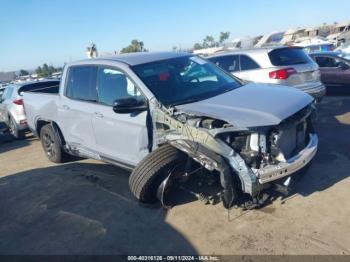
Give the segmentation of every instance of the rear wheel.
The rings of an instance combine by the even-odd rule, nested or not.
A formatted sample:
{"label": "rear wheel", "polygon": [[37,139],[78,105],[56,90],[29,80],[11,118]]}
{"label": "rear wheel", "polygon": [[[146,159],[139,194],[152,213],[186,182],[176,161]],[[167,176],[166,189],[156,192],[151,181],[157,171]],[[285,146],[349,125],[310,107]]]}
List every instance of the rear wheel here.
{"label": "rear wheel", "polygon": [[57,134],[53,128],[50,124],[48,124],[41,128],[40,135],[41,142],[45,153],[49,160],[55,163],[62,163],[67,160],[68,156],[68,155],[63,149],[61,145],[60,140]]}
{"label": "rear wheel", "polygon": [[9,118],[8,126],[8,130],[11,135],[16,139],[23,139],[25,136],[24,132],[19,130],[18,129],[17,125],[12,117]]}
{"label": "rear wheel", "polygon": [[147,203],[153,203],[157,201],[157,190],[160,185],[165,178],[169,175],[169,172],[174,172],[174,167],[182,169],[180,166],[184,165],[186,159],[186,155],[184,153],[170,145],[167,144],[155,150],[143,159],[133,171],[129,179],[129,185],[131,190],[134,195],[140,202]]}

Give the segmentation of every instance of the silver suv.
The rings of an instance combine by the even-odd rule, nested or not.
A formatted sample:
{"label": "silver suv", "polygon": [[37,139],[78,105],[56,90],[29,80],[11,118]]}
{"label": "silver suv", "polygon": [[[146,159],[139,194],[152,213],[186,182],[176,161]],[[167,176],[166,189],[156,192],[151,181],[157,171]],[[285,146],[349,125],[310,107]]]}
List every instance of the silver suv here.
{"label": "silver suv", "polygon": [[28,129],[27,122],[24,110],[23,103],[22,95],[24,91],[30,91],[34,92],[49,88],[54,92],[58,89],[59,81],[55,80],[47,80],[49,81],[30,82],[14,84],[8,85],[0,98],[0,122],[4,122],[12,136],[16,138],[23,138],[24,132]]}
{"label": "silver suv", "polygon": [[208,59],[223,69],[244,80],[248,81],[264,83],[269,83],[295,87],[313,96],[316,100],[320,100],[325,94],[326,88],[320,81],[320,73],[317,65],[301,48],[295,47],[270,47],[266,48],[261,48],[246,50],[240,50],[209,56]]}

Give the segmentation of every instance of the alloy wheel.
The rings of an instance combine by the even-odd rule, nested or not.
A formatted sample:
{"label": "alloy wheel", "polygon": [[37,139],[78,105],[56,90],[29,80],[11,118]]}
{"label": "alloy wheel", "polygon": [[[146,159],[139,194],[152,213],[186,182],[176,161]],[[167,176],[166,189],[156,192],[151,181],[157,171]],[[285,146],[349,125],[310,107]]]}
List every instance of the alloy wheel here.
{"label": "alloy wheel", "polygon": [[56,154],[54,143],[54,139],[52,138],[50,134],[46,133],[45,133],[43,137],[43,144],[46,152],[49,157],[54,157]]}
{"label": "alloy wheel", "polygon": [[10,133],[12,136],[16,136],[16,127],[14,121],[11,119],[10,118],[9,125],[9,129]]}

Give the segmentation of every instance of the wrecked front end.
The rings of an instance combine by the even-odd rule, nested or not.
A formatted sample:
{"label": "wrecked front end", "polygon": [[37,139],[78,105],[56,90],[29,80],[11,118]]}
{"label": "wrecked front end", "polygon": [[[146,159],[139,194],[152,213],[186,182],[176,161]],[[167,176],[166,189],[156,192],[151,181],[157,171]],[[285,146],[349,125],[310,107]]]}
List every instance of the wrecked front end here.
{"label": "wrecked front end", "polygon": [[[255,201],[259,196],[260,192],[270,184],[290,176],[303,168],[313,159],[317,150],[318,138],[313,128],[312,122],[315,117],[315,106],[310,104],[288,117],[276,125],[242,128],[219,119],[187,113],[180,110],[166,110],[158,108],[153,111],[154,126],[157,144],[169,143],[187,154],[190,158],[198,163],[207,170],[219,174],[222,188],[221,198],[225,207],[229,208],[235,204],[240,194],[244,193],[249,194]],[[167,183],[162,183],[162,192]]]}

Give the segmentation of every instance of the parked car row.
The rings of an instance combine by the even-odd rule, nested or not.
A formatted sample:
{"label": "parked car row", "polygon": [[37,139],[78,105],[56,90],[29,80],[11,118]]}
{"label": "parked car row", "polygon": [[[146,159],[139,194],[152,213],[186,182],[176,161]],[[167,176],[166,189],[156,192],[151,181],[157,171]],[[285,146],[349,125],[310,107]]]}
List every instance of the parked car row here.
{"label": "parked car row", "polygon": [[294,28],[284,31],[271,32],[267,34],[250,37],[237,38],[222,45],[213,47],[196,50],[194,50],[194,54],[207,56],[208,55],[212,55],[219,52],[242,49],[283,46],[295,46],[302,47],[308,53],[316,52],[333,51],[335,48],[344,49],[344,51],[349,44],[350,40],[350,21],[331,25],[324,25],[316,27],[304,28]]}
{"label": "parked car row", "polygon": [[345,42],[337,48],[334,50],[336,51],[343,52],[341,53],[348,54],[349,56],[350,52],[350,41],[346,41],[348,42]]}

